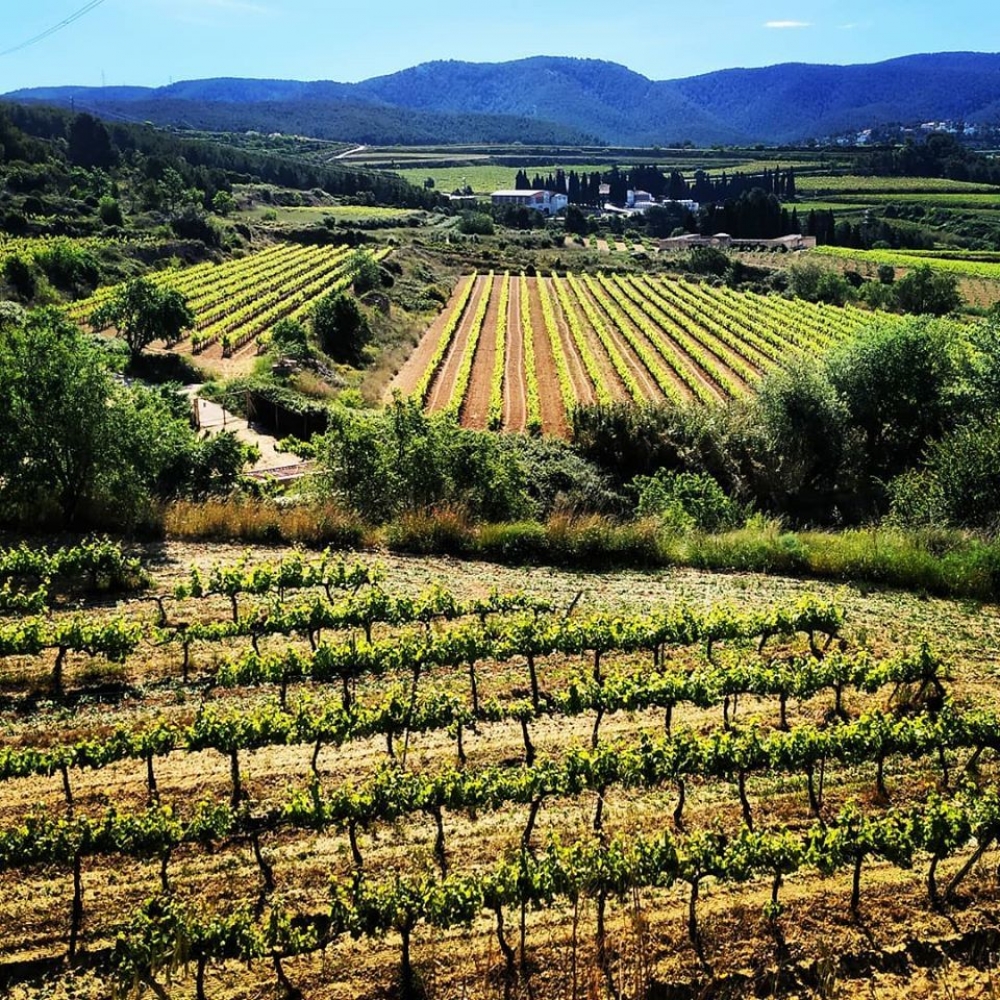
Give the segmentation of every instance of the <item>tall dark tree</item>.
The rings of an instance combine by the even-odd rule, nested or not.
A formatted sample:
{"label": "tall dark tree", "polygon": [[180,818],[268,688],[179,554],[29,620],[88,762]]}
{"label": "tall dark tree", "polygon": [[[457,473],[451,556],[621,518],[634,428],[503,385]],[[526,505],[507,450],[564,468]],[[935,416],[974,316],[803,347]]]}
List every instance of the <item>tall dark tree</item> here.
{"label": "tall dark tree", "polygon": [[85,113],[75,116],[70,125],[68,135],[68,153],[71,163],[79,167],[109,169],[117,163],[117,154],[112,144],[110,134],[103,123],[91,115]]}

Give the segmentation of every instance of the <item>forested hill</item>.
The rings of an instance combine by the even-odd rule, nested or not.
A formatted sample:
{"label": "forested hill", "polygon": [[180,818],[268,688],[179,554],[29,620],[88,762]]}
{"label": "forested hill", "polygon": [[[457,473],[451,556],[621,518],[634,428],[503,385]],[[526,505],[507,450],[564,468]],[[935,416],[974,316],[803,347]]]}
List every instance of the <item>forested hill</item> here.
{"label": "forested hill", "polygon": [[538,57],[496,64],[438,61],[355,84],[269,80],[218,79],[184,82],[161,88],[48,88],[15,92],[10,98],[67,104],[73,101],[94,111],[163,123],[220,129],[282,131],[370,143],[469,142],[513,141],[570,143],[593,137],[612,144],[663,144],[688,139],[700,144],[726,142],[792,142],[883,123],[928,120],[1000,121],[1000,54],[943,53],[910,56],[875,64],[844,66],[786,64],[758,69],[730,69],[689,78],[656,82],[615,63],[557,57]]}

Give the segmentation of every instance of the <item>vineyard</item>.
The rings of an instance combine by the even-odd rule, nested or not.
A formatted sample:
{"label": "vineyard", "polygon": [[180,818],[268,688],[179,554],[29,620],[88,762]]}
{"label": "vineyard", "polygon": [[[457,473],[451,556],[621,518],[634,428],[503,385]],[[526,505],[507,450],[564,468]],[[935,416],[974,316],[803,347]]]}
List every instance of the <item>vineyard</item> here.
{"label": "vineyard", "polygon": [[959,276],[995,280],[1000,280],[1000,264],[996,260],[978,259],[972,254],[950,254],[946,252],[921,252],[901,250],[860,250],[844,247],[824,246],[812,251],[817,254],[868,266],[872,268],[882,265],[910,269],[925,264],[935,270]]}
{"label": "vineyard", "polygon": [[[341,291],[350,285],[358,263],[357,252],[345,247],[305,246],[281,243],[243,258],[219,264],[210,262],[177,271],[157,272],[151,279],[158,285],[175,289],[184,295],[196,317],[196,328],[180,342],[163,346],[196,355],[228,358],[257,351],[266,344],[270,329],[282,319],[304,320],[316,299],[331,292]],[[114,287],[101,288],[92,298],[73,303],[69,316],[83,325],[98,307],[105,303],[115,291]],[[375,260],[382,260],[390,252],[387,247],[372,252]]]}
{"label": "vineyard", "polygon": [[[195,997],[449,995],[631,996],[718,981],[736,990],[749,966],[783,967],[793,987],[827,946],[843,947],[899,933],[946,936],[957,919],[976,928],[999,894],[988,864],[1000,838],[1000,800],[995,787],[1000,724],[987,679],[912,634],[874,646],[860,641],[840,598],[805,592],[719,602],[720,582],[681,600],[669,586],[607,606],[574,592],[579,576],[532,589],[488,589],[474,574],[445,586],[397,565],[296,552],[150,570],[109,542],[92,542],[54,552],[0,550],[0,695],[6,735],[0,750],[0,984],[15,993],[48,974],[87,976],[94,996],[142,992]],[[514,282],[494,276],[501,300]]]}
{"label": "vineyard", "polygon": [[619,400],[710,404],[746,394],[764,373],[802,354],[821,350],[848,336],[872,318],[871,313],[848,307],[843,309],[659,277],[574,274],[541,278],[489,273],[462,278],[451,301],[398,374],[390,389],[418,398],[428,410],[454,413],[466,427],[565,434],[569,412],[575,404]]}

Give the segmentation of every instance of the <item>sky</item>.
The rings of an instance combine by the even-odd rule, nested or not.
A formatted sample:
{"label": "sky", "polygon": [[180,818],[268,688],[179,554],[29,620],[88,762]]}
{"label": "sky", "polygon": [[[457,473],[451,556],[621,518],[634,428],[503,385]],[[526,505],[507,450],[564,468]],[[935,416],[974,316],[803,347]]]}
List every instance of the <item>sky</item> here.
{"label": "sky", "polygon": [[[773,0],[715,0],[711,3],[638,0],[619,6],[606,0],[504,0],[481,4],[473,0],[353,0],[44,0],[0,0],[0,93],[25,87],[52,85],[165,85],[172,81],[222,76],[357,81],[439,58],[495,62],[541,54],[599,58],[619,62],[653,79],[669,79],[738,66],[760,66],[789,61],[840,63],[869,62],[919,52],[991,49],[1000,40],[1000,5],[986,0]],[[19,51],[8,51],[60,24],[86,7],[92,8],[70,25]]]}

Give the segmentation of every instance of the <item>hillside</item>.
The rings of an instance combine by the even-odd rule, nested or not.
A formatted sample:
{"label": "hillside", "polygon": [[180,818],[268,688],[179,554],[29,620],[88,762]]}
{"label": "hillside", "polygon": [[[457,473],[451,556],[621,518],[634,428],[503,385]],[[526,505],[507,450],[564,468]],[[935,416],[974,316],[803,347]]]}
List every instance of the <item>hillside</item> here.
{"label": "hillside", "polygon": [[664,144],[687,138],[697,143],[790,142],[873,124],[933,119],[995,121],[1000,115],[1000,54],[941,53],[910,56],[875,64],[844,66],[786,64],[757,69],[731,69],[680,80],[654,81],[623,66],[605,61],[542,56],[502,63],[433,62],[355,84],[269,80],[220,79],[183,82],[159,89],[58,87],[15,91],[9,98],[67,104],[73,101],[99,113],[198,127],[292,131],[369,143],[521,140],[569,143],[591,136],[612,144]]}

